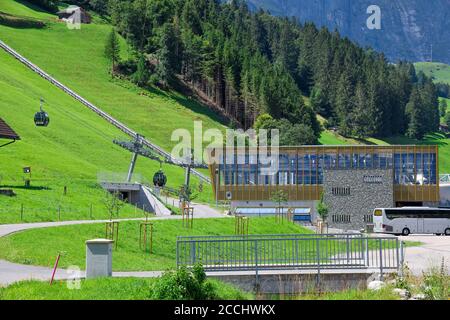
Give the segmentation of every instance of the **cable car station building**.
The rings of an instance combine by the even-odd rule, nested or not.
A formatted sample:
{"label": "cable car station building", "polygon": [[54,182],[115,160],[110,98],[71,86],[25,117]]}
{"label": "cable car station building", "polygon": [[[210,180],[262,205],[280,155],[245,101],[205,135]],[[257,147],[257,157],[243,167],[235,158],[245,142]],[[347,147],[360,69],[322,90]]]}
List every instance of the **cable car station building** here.
{"label": "cable car station building", "polygon": [[234,161],[231,161],[226,148],[212,150],[212,156],[219,152],[222,163],[209,166],[214,192],[218,201],[230,200],[232,209],[238,213],[253,215],[275,214],[276,204],[272,201],[273,193],[279,190],[283,190],[289,200],[281,206],[294,209],[296,213],[309,213],[312,223],[318,218],[316,209],[322,194],[329,209],[328,222],[331,227],[353,230],[358,230],[372,222],[372,211],[378,207],[425,206],[439,206],[438,146],[302,146],[300,147],[279,147],[278,171],[270,175],[262,175],[260,166],[257,161],[258,153],[256,149],[242,148],[234,148]]}

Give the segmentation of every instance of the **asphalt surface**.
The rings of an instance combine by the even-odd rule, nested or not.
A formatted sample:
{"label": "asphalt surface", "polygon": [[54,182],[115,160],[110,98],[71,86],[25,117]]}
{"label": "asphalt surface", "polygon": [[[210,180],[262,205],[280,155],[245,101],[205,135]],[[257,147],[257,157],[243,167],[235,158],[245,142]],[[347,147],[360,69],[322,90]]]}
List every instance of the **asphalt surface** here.
{"label": "asphalt surface", "polygon": [[[0,286],[6,286],[18,281],[29,280],[51,280],[52,268],[27,265],[23,265],[9,262],[4,260],[0,260]],[[72,221],[52,222],[32,223],[18,224],[0,225],[0,238],[14,233],[34,229],[56,227],[62,226],[105,223],[110,220],[84,220],[80,221]],[[210,218],[227,218],[216,210],[205,205],[199,204],[191,204],[194,208],[194,217],[199,219]],[[112,276],[119,277],[155,277],[160,276],[162,272],[157,271],[151,272],[114,272]],[[73,272],[62,269],[58,269],[55,275],[55,279],[67,279],[73,276]],[[159,216],[150,218],[149,220],[178,220],[182,218],[181,216]],[[118,221],[136,221],[144,219],[118,219]],[[83,278],[85,273],[82,271],[76,276]]]}
{"label": "asphalt surface", "polygon": [[420,241],[423,245],[416,247],[409,247],[405,249],[405,261],[414,275],[421,275],[432,267],[436,267],[440,268],[444,258],[444,260],[448,275],[450,272],[450,237],[431,235],[412,235],[407,237],[399,237],[400,240],[405,241]]}

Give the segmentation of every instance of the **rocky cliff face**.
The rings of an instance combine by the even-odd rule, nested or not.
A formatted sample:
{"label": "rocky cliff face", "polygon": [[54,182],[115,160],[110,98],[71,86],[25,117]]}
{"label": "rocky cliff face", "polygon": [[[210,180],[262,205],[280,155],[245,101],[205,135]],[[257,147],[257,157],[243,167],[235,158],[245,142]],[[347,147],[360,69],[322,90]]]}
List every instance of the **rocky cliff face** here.
{"label": "rocky cliff face", "polygon": [[[286,16],[297,16],[301,22],[311,21],[320,26],[325,26],[332,30],[336,28],[344,35],[364,46],[369,46],[385,53],[388,58],[393,61],[400,59],[405,59],[413,61],[430,61],[432,55],[434,60],[450,64],[450,0],[248,0],[251,7],[268,9],[272,14]],[[368,29],[367,20],[371,14],[367,13],[367,8],[372,5],[377,5],[381,11],[381,29]]]}

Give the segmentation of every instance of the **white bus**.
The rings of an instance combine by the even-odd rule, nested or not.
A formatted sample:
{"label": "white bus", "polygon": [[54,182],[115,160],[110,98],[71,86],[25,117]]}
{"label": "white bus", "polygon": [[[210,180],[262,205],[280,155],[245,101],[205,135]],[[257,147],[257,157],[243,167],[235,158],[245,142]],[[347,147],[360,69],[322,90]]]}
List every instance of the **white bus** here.
{"label": "white bus", "polygon": [[403,208],[383,208],[375,209],[373,214],[374,232],[379,233],[386,233],[407,236],[411,234],[433,234],[450,236],[450,209],[421,207],[405,207]]}

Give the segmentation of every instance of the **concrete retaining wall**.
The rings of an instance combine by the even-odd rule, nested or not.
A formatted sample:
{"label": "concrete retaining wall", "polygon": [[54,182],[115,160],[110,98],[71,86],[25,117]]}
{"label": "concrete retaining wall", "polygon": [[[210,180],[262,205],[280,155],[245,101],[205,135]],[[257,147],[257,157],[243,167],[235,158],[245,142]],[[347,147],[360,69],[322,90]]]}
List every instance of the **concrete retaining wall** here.
{"label": "concrete retaining wall", "polygon": [[[374,277],[374,273],[365,271],[355,272],[337,271],[333,272],[320,273],[320,277],[317,273],[263,273],[258,275],[259,288],[259,292],[265,294],[300,294],[316,292],[336,292],[351,289],[366,289],[368,281]],[[234,285],[245,291],[254,292],[256,288],[257,279],[254,273],[252,274],[219,274],[215,275],[209,274],[208,276]]]}

